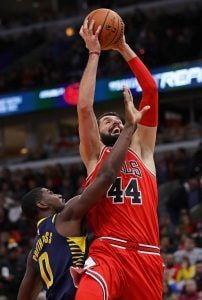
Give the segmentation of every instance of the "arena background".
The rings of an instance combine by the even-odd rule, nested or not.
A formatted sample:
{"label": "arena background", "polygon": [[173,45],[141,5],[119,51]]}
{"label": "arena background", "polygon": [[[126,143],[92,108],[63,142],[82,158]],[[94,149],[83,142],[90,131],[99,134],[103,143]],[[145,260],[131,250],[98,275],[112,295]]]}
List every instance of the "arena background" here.
{"label": "arena background", "polygon": [[[0,300],[11,300],[16,299],[18,287],[24,273],[26,257],[32,244],[35,229],[30,226],[21,214],[20,202],[23,195],[30,189],[38,185],[47,187],[56,192],[63,193],[67,199],[81,191],[81,184],[85,176],[85,171],[78,154],[78,138],[76,106],[79,82],[87,60],[87,51],[78,33],[85,16],[93,9],[101,7],[112,8],[120,14],[126,25],[125,33],[127,41],[150,69],[158,84],[160,95],[160,103],[159,126],[155,156],[159,189],[159,200],[160,246],[165,264],[164,287],[164,300],[202,299],[202,75],[202,1],[192,0],[128,1],[118,0],[104,1],[24,0],[7,0],[0,3],[0,183]],[[97,116],[105,111],[117,111],[123,115],[123,104],[121,90],[124,81],[132,90],[136,102],[141,98],[139,88],[128,67],[118,53],[111,51],[104,51],[99,65],[95,108]],[[43,292],[38,299],[45,299]]]}

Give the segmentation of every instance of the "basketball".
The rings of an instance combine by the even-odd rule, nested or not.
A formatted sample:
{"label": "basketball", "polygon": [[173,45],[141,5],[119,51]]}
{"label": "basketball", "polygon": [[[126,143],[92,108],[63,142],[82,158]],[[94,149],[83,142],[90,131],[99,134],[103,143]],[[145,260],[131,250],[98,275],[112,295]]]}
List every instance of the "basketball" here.
{"label": "basketball", "polygon": [[95,20],[94,29],[94,34],[100,24],[101,26],[101,30],[99,34],[99,39],[101,47],[102,50],[106,50],[111,49],[111,47],[117,44],[123,35],[124,33],[124,24],[121,18],[115,11],[108,9],[104,8],[100,8],[100,9],[93,10],[87,17],[90,23],[93,18]]}

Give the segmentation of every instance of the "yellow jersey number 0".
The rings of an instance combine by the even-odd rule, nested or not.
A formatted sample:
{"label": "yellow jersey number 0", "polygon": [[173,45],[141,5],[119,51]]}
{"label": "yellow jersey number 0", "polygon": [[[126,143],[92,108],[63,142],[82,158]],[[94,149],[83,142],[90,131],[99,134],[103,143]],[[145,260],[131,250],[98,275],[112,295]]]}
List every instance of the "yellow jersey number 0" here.
{"label": "yellow jersey number 0", "polygon": [[39,257],[39,264],[41,276],[47,287],[48,290],[52,285],[53,283],[53,274],[50,265],[48,254],[49,253],[45,252]]}

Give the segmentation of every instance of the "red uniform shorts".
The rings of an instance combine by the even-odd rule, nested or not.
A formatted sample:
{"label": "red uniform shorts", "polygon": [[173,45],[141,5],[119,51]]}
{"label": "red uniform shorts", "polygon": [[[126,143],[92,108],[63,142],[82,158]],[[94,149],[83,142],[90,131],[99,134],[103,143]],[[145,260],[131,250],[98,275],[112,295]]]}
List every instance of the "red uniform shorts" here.
{"label": "red uniform shorts", "polygon": [[127,242],[123,240],[106,237],[95,239],[90,248],[89,255],[85,265],[86,272],[82,277],[77,291],[76,300],[89,300],[93,299],[100,300],[150,300],[162,300],[163,272],[163,263],[157,246]]}

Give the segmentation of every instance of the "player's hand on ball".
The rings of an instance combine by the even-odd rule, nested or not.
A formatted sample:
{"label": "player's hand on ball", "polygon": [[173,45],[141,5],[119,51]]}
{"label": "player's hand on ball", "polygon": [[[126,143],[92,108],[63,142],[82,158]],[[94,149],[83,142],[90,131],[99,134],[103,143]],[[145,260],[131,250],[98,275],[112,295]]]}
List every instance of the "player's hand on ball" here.
{"label": "player's hand on ball", "polygon": [[95,21],[93,20],[91,20],[90,24],[89,22],[87,18],[84,21],[83,25],[81,27],[80,32],[79,32],[81,37],[84,39],[86,46],[87,49],[91,52],[100,52],[101,50],[101,48],[100,43],[98,37],[101,29],[101,25],[100,27],[99,25],[95,33],[93,33],[93,29]]}
{"label": "player's hand on ball", "polygon": [[127,45],[124,33],[123,35],[117,43],[112,46],[111,50],[119,51],[120,52],[124,50],[124,49]]}
{"label": "player's hand on ball", "polygon": [[126,122],[131,124],[135,124],[139,122],[144,114],[150,109],[150,106],[144,106],[141,110],[137,110],[135,106],[134,106],[132,93],[128,87],[124,86],[123,89],[124,100],[125,110],[125,116]]}

